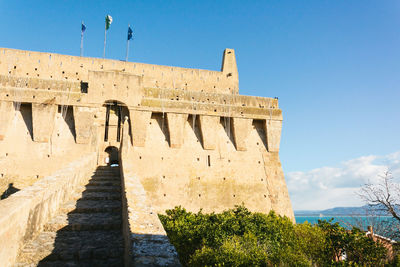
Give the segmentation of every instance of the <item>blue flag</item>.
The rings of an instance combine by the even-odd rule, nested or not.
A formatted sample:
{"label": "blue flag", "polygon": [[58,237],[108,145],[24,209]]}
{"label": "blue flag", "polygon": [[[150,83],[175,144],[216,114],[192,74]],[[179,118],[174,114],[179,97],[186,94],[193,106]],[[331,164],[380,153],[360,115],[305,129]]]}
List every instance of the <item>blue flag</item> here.
{"label": "blue flag", "polygon": [[133,32],[131,28],[132,27],[128,27],[128,31],[127,40],[131,40],[133,37]]}
{"label": "blue flag", "polygon": [[81,27],[81,31],[82,33],[85,32],[86,28],[86,27],[82,21]]}

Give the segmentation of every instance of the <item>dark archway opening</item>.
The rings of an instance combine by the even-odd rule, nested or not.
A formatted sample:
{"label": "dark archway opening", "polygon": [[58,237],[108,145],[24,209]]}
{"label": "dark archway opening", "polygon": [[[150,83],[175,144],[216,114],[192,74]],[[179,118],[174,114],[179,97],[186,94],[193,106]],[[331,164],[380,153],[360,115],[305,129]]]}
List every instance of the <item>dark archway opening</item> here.
{"label": "dark archway opening", "polygon": [[[129,119],[129,111],[127,107],[124,103],[114,100],[110,100],[105,102],[104,106],[106,107],[105,129],[104,138],[105,143],[110,140],[120,142],[121,140],[122,129],[123,119],[127,115]],[[116,137],[115,135],[116,132]]]}
{"label": "dark archway opening", "polygon": [[111,167],[118,166],[119,164],[119,152],[117,147],[113,146],[110,146],[105,149],[105,153],[107,153],[107,155],[105,161],[106,162],[108,166],[113,166]]}

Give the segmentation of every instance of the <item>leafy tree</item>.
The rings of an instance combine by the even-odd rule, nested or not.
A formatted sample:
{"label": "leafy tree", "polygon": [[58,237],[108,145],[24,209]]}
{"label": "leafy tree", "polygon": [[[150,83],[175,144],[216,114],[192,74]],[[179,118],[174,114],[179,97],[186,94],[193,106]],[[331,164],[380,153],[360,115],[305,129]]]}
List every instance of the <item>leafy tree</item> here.
{"label": "leafy tree", "polygon": [[215,249],[207,246],[204,246],[195,252],[189,263],[190,266],[216,266],[220,265],[233,266],[270,266],[273,264],[268,259],[267,246],[259,241],[255,235],[250,233],[247,233],[242,237],[236,235],[224,241],[221,246]]}
{"label": "leafy tree", "polygon": [[[386,249],[380,244],[375,242],[358,229],[347,230],[338,224],[331,221],[319,221],[317,225],[312,225],[307,223],[295,225],[289,218],[278,216],[272,211],[268,214],[252,213],[243,206],[238,206],[233,209],[217,214],[205,214],[201,211],[194,213],[188,212],[181,207],[166,211],[166,215],[159,215],[170,240],[177,250],[182,264],[186,266],[381,266],[385,263]],[[343,255],[347,255],[345,261],[338,261]]]}
{"label": "leafy tree", "polygon": [[353,228],[352,230],[346,230],[344,227],[340,226],[338,222],[332,223],[332,219],[328,221],[318,221],[318,227],[324,232],[326,240],[321,260],[322,260],[323,264],[332,265],[343,257],[346,264],[366,266],[383,266],[386,259],[387,251],[382,244],[373,241],[371,238],[367,237],[365,233],[357,228]]}
{"label": "leafy tree", "polygon": [[326,236],[320,227],[311,224],[307,222],[303,222],[305,223],[295,225],[295,230],[298,241],[299,246],[304,255],[307,257],[311,265],[317,266],[321,266],[326,265],[326,261],[324,255],[326,244]]}
{"label": "leafy tree", "polygon": [[325,237],[324,248],[322,252],[323,259],[325,260],[325,263],[330,263],[336,262],[342,258],[342,254],[344,253],[344,249],[346,241],[346,229],[340,226],[338,222],[332,223],[333,218],[328,221],[324,220],[318,220],[318,226],[323,232]]}
{"label": "leafy tree", "polygon": [[345,238],[345,243],[344,250],[346,253],[346,260],[349,262],[354,262],[362,265],[371,266],[376,265],[374,266],[384,265],[386,258],[387,251],[380,242],[378,243],[366,236],[365,232],[362,231],[357,228],[353,228],[351,231],[347,231]]}
{"label": "leafy tree", "polygon": [[[275,265],[279,265],[283,263],[299,263],[296,265],[306,265],[307,257],[303,255],[299,248],[297,238],[295,232],[295,225],[286,217],[277,216],[272,210],[268,215],[260,213],[252,213],[242,205],[235,208],[218,214],[213,213],[204,215],[201,211],[196,214],[187,211],[181,207],[166,211],[166,215],[159,215],[170,240],[175,246],[178,252],[181,262],[185,265],[198,265],[211,264],[211,261],[222,260],[224,256],[235,254],[239,262],[245,262],[244,255],[250,251],[255,255],[261,255],[253,260],[251,265],[259,266],[263,266],[268,263]],[[222,261],[230,266],[241,266],[239,265],[232,265],[227,262]],[[209,253],[215,253],[215,257],[211,257]],[[191,260],[192,255],[196,256]]]}

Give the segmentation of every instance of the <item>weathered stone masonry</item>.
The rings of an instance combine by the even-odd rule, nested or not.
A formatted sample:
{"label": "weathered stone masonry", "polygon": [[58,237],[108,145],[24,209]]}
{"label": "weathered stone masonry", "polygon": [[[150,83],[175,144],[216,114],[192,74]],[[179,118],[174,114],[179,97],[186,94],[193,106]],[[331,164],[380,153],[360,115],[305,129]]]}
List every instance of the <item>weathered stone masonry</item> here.
{"label": "weathered stone masonry", "polygon": [[[20,189],[31,185],[39,179],[50,174],[85,154],[96,151],[98,164],[103,163],[106,156],[105,149],[110,146],[120,147],[123,136],[123,123],[126,116],[124,151],[122,158],[126,184],[142,190],[141,198],[154,213],[160,213],[179,204],[190,210],[219,211],[244,203],[250,210],[264,212],[271,210],[294,219],[293,213],[279,158],[279,147],[282,123],[282,115],[277,99],[239,95],[239,81],[234,50],[228,48],[224,51],[221,71],[213,71],[71,56],[0,48],[0,167],[0,192],[4,191],[10,183]],[[132,226],[131,230],[144,233],[153,231],[144,227],[139,231]],[[127,202],[131,193],[128,185],[127,192]]]}

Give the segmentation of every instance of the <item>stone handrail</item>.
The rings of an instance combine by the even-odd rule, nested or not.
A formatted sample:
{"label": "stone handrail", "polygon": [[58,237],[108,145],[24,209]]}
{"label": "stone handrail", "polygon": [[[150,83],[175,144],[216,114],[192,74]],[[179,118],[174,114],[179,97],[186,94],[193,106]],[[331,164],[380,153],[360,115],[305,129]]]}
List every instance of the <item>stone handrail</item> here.
{"label": "stone handrail", "polygon": [[57,213],[61,204],[71,198],[76,188],[89,180],[96,166],[96,153],[92,152],[73,162],[49,176],[45,177],[29,187],[23,189],[10,196],[6,199],[0,201],[0,261],[2,266],[11,266],[14,262],[17,256],[19,249],[28,241],[32,239],[39,234],[47,221]]}

